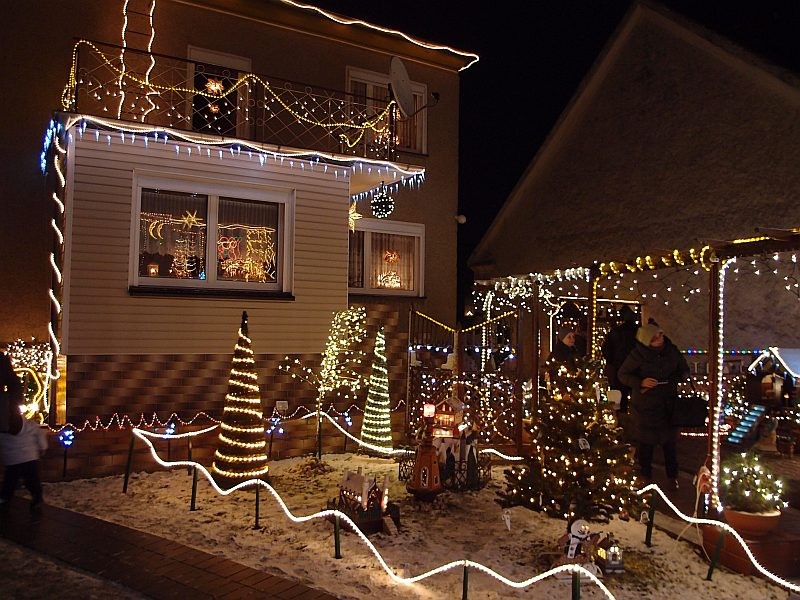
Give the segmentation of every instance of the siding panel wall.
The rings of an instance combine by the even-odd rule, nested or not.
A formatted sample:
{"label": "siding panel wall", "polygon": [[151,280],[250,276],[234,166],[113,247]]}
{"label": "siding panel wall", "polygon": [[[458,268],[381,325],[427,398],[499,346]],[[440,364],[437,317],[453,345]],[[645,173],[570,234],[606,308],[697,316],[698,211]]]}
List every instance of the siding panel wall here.
{"label": "siding panel wall", "polygon": [[[332,312],[347,307],[347,237],[348,172],[340,167],[338,179],[331,168],[300,166],[300,161],[261,161],[242,152],[239,156],[197,153],[196,146],[169,144],[126,140],[101,133],[98,140],[90,130],[76,141],[70,163],[74,173],[67,237],[71,259],[65,280],[69,304],[64,320],[64,351],[68,355],[156,355],[165,354],[230,353],[243,309],[248,311],[254,348],[259,353],[319,353],[324,346]],[[216,183],[222,182],[295,193],[292,302],[258,299],[130,296],[128,291],[134,171]]]}

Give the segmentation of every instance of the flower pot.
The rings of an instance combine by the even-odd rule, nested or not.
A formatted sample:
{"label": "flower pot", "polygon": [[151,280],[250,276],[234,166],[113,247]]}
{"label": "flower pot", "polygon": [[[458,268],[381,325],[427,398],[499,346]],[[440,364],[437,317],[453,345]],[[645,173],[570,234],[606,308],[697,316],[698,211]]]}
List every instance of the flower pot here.
{"label": "flower pot", "polygon": [[759,538],[767,536],[770,532],[776,528],[779,522],[781,512],[778,510],[762,513],[753,513],[733,510],[725,506],[723,513],[725,521],[739,533],[743,537],[747,539]]}

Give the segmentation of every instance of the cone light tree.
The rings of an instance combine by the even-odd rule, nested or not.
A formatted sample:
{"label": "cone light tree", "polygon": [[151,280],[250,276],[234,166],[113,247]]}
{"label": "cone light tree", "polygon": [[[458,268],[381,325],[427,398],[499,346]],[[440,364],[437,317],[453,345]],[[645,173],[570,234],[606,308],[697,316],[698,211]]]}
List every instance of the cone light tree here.
{"label": "cone light tree", "polygon": [[617,425],[602,391],[602,378],[598,361],[579,360],[573,370],[563,365],[550,367],[551,379],[533,426],[531,455],[526,465],[506,470],[507,490],[499,492],[498,502],[504,506],[521,505],[567,521],[569,527],[577,519],[607,522],[615,513],[625,513],[640,509],[640,502],[635,494],[631,448],[620,439],[621,430]]}
{"label": "cone light tree", "polygon": [[361,431],[362,442],[383,448],[392,449],[390,405],[388,375],[386,355],[386,345],[384,329],[382,326],[378,331],[375,343],[372,369],[368,384],[368,392]]}
{"label": "cone light tree", "polygon": [[229,488],[245,480],[265,477],[268,472],[265,426],[256,372],[254,355],[248,335],[247,312],[242,312],[242,320],[234,352],[216,452],[213,460],[212,471],[214,478],[221,487]]}

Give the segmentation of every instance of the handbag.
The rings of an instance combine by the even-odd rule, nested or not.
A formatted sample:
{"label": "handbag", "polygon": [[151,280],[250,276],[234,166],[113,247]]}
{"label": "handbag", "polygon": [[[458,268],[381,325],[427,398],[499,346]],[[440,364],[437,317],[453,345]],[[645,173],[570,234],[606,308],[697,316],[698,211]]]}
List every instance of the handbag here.
{"label": "handbag", "polygon": [[693,383],[690,382],[692,393],[685,396],[677,396],[674,402],[670,420],[671,425],[675,427],[686,428],[704,428],[708,414],[708,406],[707,399],[695,389]]}

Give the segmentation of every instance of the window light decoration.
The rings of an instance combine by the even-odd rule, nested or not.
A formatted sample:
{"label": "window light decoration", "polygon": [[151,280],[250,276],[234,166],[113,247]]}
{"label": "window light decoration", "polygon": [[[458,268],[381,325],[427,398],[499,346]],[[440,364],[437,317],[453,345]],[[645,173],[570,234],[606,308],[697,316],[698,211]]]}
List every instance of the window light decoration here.
{"label": "window light decoration", "polygon": [[385,184],[381,181],[381,187],[373,196],[370,203],[372,213],[376,218],[381,219],[389,217],[394,210],[394,199],[389,194]]}
{"label": "window light decoration", "polygon": [[368,391],[361,431],[361,440],[381,447],[392,448],[392,434],[390,408],[389,385],[386,352],[386,344],[384,328],[380,327],[375,342],[372,369],[368,384]]}
{"label": "window light decoration", "polygon": [[268,472],[265,424],[261,406],[254,355],[248,335],[248,322],[247,313],[243,312],[233,357],[218,443],[212,466],[212,474],[223,487],[231,487],[245,480],[265,477]]}

